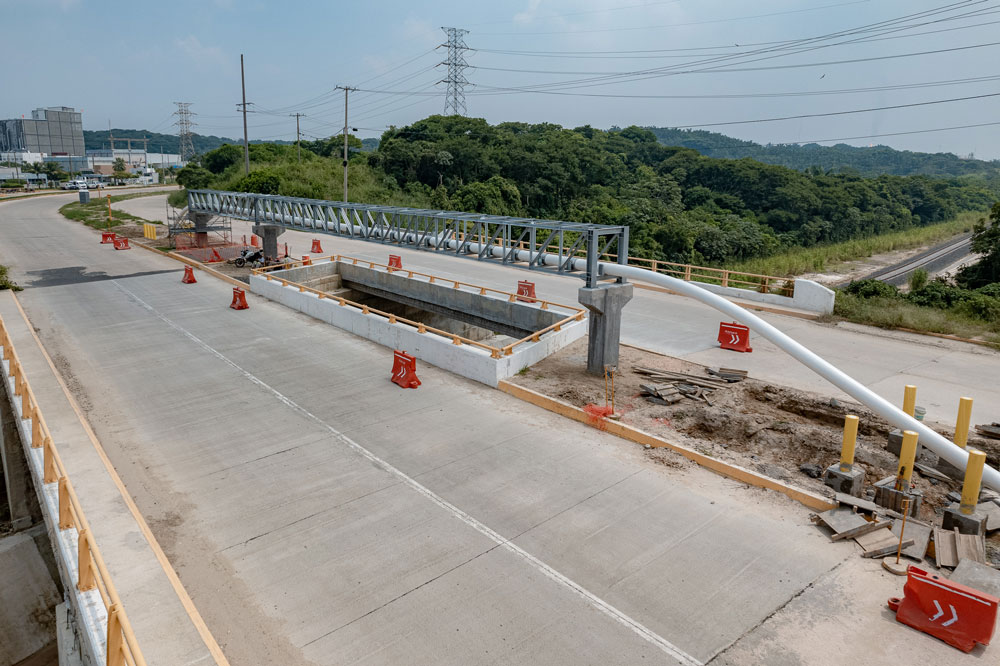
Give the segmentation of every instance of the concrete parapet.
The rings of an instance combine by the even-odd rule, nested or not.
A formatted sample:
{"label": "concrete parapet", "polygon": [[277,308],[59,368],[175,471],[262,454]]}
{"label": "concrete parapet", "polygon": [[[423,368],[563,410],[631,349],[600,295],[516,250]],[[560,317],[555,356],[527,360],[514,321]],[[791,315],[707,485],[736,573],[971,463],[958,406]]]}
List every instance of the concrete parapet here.
{"label": "concrete parapet", "polygon": [[724,287],[720,285],[700,282],[692,282],[699,287],[725,297],[732,298],[813,312],[820,314],[829,314],[833,312],[836,293],[830,289],[811,280],[795,279],[793,297],[772,293],[761,293],[755,290],[732,287]]}

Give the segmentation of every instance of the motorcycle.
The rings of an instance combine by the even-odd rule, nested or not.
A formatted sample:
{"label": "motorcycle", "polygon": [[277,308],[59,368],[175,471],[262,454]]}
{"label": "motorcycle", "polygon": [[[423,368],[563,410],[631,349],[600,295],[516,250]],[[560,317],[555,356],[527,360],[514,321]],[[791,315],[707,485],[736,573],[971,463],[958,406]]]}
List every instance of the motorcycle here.
{"label": "motorcycle", "polygon": [[235,258],[234,263],[236,267],[242,267],[249,263],[252,267],[258,267],[263,265],[264,259],[263,250],[256,248],[245,248],[239,257]]}

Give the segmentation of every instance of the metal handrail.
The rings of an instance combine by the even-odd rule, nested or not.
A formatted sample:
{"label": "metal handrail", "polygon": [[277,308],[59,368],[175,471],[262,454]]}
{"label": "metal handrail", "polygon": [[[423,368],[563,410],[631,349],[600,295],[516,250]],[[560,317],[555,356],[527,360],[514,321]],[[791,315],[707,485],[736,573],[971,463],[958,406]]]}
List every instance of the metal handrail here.
{"label": "metal handrail", "polygon": [[10,362],[9,376],[14,379],[14,395],[21,398],[21,420],[32,420],[31,448],[43,450],[43,481],[45,485],[56,483],[58,491],[58,530],[76,529],[78,533],[77,552],[77,589],[84,592],[97,589],[107,611],[106,666],[147,666],[126,612],[97,545],[75,490],[53,440],[4,322],[0,316],[0,345],[3,349],[2,358]]}
{"label": "metal handrail", "polygon": [[[489,351],[492,358],[512,355],[514,347],[531,342],[538,342],[541,336],[552,331],[560,331],[563,326],[575,321],[582,321],[585,315],[584,309],[535,298],[527,300],[540,304],[540,309],[546,310],[552,307],[568,310],[573,313],[561,320],[512,343],[503,347],[495,347],[411,320],[384,312],[374,308],[289,280],[272,276],[269,272],[307,265],[313,265],[310,257],[310,264],[305,264],[304,260],[294,260],[281,264],[253,269],[253,273],[270,281],[275,280],[281,282],[282,286],[292,286],[298,288],[300,292],[314,293],[321,299],[329,298],[335,300],[342,306],[351,306],[361,310],[363,314],[374,314],[388,319],[390,324],[403,323],[417,328],[419,333],[431,333],[451,339],[453,344],[458,345],[466,344]],[[331,261],[351,261],[352,265],[365,264],[371,269],[384,268],[388,272],[406,272],[409,279],[415,276],[426,277],[432,285],[439,281],[453,284],[454,288],[469,287],[478,291],[479,295],[486,295],[491,292],[502,295],[511,303],[518,298],[517,294],[414,271],[392,267],[367,260],[337,254],[324,257],[317,257],[317,260],[327,259]]]}

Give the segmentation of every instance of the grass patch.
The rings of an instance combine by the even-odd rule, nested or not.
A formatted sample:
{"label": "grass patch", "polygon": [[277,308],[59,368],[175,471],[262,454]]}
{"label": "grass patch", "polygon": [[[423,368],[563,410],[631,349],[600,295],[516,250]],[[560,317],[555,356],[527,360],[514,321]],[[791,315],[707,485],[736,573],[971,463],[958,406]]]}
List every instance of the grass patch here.
{"label": "grass patch", "polygon": [[0,265],[0,290],[20,291],[23,289],[11,280],[8,275],[8,269],[6,266]]}
{"label": "grass patch", "polygon": [[790,276],[813,272],[829,271],[846,262],[870,257],[877,254],[935,244],[971,230],[973,226],[986,213],[976,212],[966,212],[946,222],[833,244],[803,248],[793,249],[768,257],[748,260],[726,267],[732,270],[767,275]]}
{"label": "grass patch", "polygon": [[967,338],[982,339],[1000,347],[1000,322],[987,322],[981,319],[968,317],[953,310],[915,305],[899,298],[865,298],[839,291],[835,301],[834,317],[857,323],[888,329],[908,328],[918,331],[952,335]]}
{"label": "grass patch", "polygon": [[[81,222],[90,227],[97,229],[108,229],[108,211],[106,198],[92,199],[89,203],[72,202],[61,207],[58,211],[66,218]],[[153,224],[161,224],[160,222],[147,220],[119,210],[113,210],[111,228],[129,222],[140,224],[146,223]],[[163,193],[140,193],[136,194],[130,194],[111,196],[111,203],[125,200]]]}

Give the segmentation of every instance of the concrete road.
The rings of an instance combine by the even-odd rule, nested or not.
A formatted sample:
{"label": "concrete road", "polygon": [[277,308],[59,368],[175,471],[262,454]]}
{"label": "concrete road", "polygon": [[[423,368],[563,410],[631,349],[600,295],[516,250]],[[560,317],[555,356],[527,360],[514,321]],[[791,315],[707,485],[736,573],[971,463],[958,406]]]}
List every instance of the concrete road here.
{"label": "concrete road", "polygon": [[[564,664],[703,663],[721,653],[854,551],[849,544],[831,544],[806,520],[807,510],[779,496],[748,488],[682,463],[679,469],[655,463],[636,447],[435,369],[421,365],[422,388],[405,392],[389,382],[390,351],[255,297],[248,312],[229,310],[230,286],[205,277],[196,285],[181,285],[179,264],[138,249],[124,252],[100,245],[95,232],[57,216],[59,197],[0,204],[0,260],[27,289],[18,298],[74,391],[109,455],[226,655],[235,664],[480,664],[513,663]],[[124,565],[130,554],[109,544],[104,553],[111,567]],[[140,636],[141,641],[170,640],[162,636]]]}
{"label": "concrete road", "polygon": [[[926,407],[928,420],[953,425],[960,396],[974,398],[973,423],[1000,420],[1000,384],[995,379],[1000,373],[1000,354],[988,348],[937,338],[850,324],[831,324],[766,313],[757,313],[770,322],[890,401],[901,404],[904,385],[913,383],[919,388],[917,404]],[[716,311],[689,298],[636,288],[634,300],[624,310],[622,330],[623,342],[701,363],[748,369],[755,377],[844,399],[848,396],[790,358],[771,343],[753,334],[753,353],[740,354],[719,349],[716,340],[721,315]],[[530,279],[536,282],[538,296],[574,305],[579,279],[513,268],[442,254],[398,248],[319,234],[325,253],[340,253],[385,263],[390,252],[401,255],[407,268],[492,287],[514,291],[517,280]],[[165,215],[160,196],[121,202],[123,209],[141,216]],[[287,231],[278,240],[288,243],[291,254],[298,256],[309,253],[314,235]],[[234,235],[238,238],[251,233],[248,223],[234,221]]]}
{"label": "concrete road", "polygon": [[[857,552],[850,543],[833,544],[807,521],[807,510],[779,495],[745,487],[685,463],[662,465],[627,443],[422,364],[422,388],[409,392],[389,383],[390,351],[253,296],[248,311],[229,310],[230,286],[204,276],[197,285],[182,285],[178,263],[141,250],[117,251],[99,244],[95,232],[57,216],[59,197],[0,204],[0,262],[12,266],[12,277],[27,287],[19,298],[209,627],[233,664],[563,664],[704,663],[744,644],[766,664],[785,647],[756,640],[757,632],[782,620],[785,605],[827,578]],[[835,613],[865,619],[851,636],[912,660],[935,650],[902,625],[877,622],[881,609],[846,598]],[[112,568],[128,563],[130,552],[110,544],[103,552]],[[517,272],[486,266],[507,280]],[[420,253],[403,261],[442,259]],[[145,636],[140,641],[170,641],[170,636]],[[452,260],[463,271],[480,265]]]}

